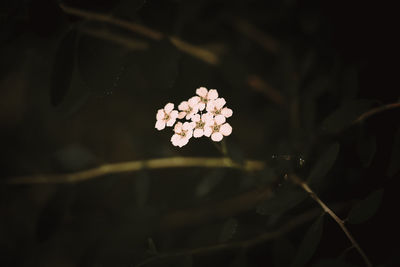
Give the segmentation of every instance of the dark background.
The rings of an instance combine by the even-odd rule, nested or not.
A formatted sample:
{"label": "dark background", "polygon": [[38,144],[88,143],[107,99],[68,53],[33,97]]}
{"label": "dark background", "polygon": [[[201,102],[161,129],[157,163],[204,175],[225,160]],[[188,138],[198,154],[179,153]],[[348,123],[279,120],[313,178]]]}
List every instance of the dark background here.
{"label": "dark background", "polygon": [[[289,203],[297,189],[282,177],[292,171],[305,179],[333,144],[340,144],[332,168],[325,166],[328,174],[312,187],[328,205],[343,205],[338,214],[344,219],[355,204],[377,190],[385,189],[374,215],[363,223],[347,225],[375,266],[397,266],[399,249],[398,190],[397,186],[400,152],[399,109],[388,110],[372,116],[362,123],[350,124],[356,118],[369,109],[400,101],[394,39],[398,32],[394,5],[376,1],[246,1],[180,0],[62,1],[67,6],[110,15],[140,24],[208,50],[219,57],[218,63],[211,64],[179,50],[165,38],[157,40],[104,23],[65,14],[55,0],[0,1],[0,123],[1,127],[0,242],[0,266],[134,266],[155,253],[148,244],[149,237],[160,254],[250,239],[275,229],[318,205],[309,199],[293,200],[293,206],[278,200],[278,208],[266,213],[260,211],[268,202],[248,204],[244,209],[225,208],[231,212],[210,212],[196,220],[178,219],[178,227],[165,223],[177,210],[190,214],[223,206],[226,200],[269,186],[278,198],[282,188],[289,187]],[[180,168],[110,175],[75,184],[9,185],[11,177],[49,173],[63,173],[83,170],[106,163],[176,156],[221,156],[214,145],[205,138],[192,140],[182,148],[171,146],[169,129],[159,132],[154,128],[156,111],[168,102],[178,103],[193,96],[199,86],[217,89],[234,113],[229,122],[233,128],[233,134],[226,138],[230,155],[237,162],[247,159],[262,159],[269,166],[266,172],[248,173],[230,169]],[[274,239],[246,249],[234,248],[191,255],[164,257],[145,266],[290,266],[313,219]],[[339,266],[338,258],[351,245],[337,224],[325,214],[321,239],[310,245],[315,252],[306,265]],[[146,43],[146,49],[138,50],[86,34],[85,29],[96,29]],[[365,266],[354,248],[341,258],[341,266]],[[306,161],[302,167],[297,163],[300,157]],[[290,155],[290,160],[281,159],[281,155]]]}

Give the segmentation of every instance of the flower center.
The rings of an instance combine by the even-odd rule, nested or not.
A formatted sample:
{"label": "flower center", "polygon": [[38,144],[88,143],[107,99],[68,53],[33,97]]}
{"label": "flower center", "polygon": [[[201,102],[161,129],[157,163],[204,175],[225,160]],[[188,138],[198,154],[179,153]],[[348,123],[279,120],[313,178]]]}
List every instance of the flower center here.
{"label": "flower center", "polygon": [[213,128],[213,132],[219,132],[220,128],[220,125],[214,124]]}
{"label": "flower center", "polygon": [[204,122],[200,120],[201,121],[196,122],[196,128],[201,129],[203,129],[205,124]]}
{"label": "flower center", "polygon": [[168,121],[170,117],[169,114],[165,113],[164,118],[163,120]]}

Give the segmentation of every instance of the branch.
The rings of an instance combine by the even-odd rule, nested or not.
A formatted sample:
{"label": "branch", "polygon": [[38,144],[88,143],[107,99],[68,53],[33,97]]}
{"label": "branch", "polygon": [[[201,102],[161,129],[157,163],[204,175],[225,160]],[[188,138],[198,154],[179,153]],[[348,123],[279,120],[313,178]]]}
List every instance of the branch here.
{"label": "branch", "polygon": [[[320,209],[314,209],[297,216],[290,220],[285,224],[276,230],[270,232],[266,232],[259,235],[251,239],[246,240],[227,243],[213,245],[205,247],[195,248],[172,253],[167,253],[159,254],[153,257],[147,259],[143,261],[136,265],[136,267],[140,267],[152,262],[163,259],[177,257],[181,256],[202,254],[219,251],[232,249],[247,248],[252,247],[265,242],[273,240],[295,229],[299,226],[311,220],[316,217],[320,214]],[[338,210],[344,208],[344,204],[337,204],[333,206]]]}
{"label": "branch", "polygon": [[95,21],[104,22],[130,31],[147,37],[156,41],[160,41],[164,38],[168,38],[173,45],[179,50],[192,56],[202,60],[210,64],[216,64],[220,61],[217,55],[210,51],[201,47],[188,43],[182,40],[177,37],[166,35],[160,32],[139,24],[132,22],[120,19],[107,14],[103,14],[90,11],[81,10],[73,7],[69,7],[61,3],[60,7],[65,13],[76,16]]}
{"label": "branch", "polygon": [[326,213],[332,217],[340,227],[348,238],[352,244],[353,246],[359,253],[368,267],[372,267],[372,264],[365,253],[361,248],[344,224],[343,220],[342,220],[316,195],[308,185],[297,176],[293,173],[290,177],[292,181],[302,187],[310,196],[310,197],[318,203]]}
{"label": "branch", "polygon": [[133,161],[109,164],[105,164],[88,170],[64,174],[42,175],[15,177],[6,179],[6,183],[11,184],[32,184],[55,183],[74,183],[83,181],[110,174],[133,172],[145,169],[183,168],[190,167],[223,168],[241,169],[247,171],[254,171],[261,170],[265,167],[265,163],[261,161],[247,160],[243,165],[237,163],[226,157],[218,158],[192,157],[171,157],[169,158],[165,158]]}

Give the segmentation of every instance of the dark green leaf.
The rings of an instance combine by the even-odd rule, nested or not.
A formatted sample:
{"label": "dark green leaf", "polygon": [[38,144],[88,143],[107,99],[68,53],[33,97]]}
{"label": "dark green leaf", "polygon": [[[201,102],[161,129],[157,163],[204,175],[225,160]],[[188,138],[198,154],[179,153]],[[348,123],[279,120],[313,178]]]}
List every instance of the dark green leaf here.
{"label": "dark green leaf", "polygon": [[316,250],[321,239],[323,228],[323,216],[321,216],[313,223],[306,233],[302,241],[293,261],[291,267],[298,267],[305,266],[312,257]]}
{"label": "dark green leaf", "polygon": [[394,175],[400,171],[400,128],[399,128],[395,136],[395,138],[393,146],[392,145],[393,148],[389,165],[387,172],[387,173],[389,177],[393,177]]}
{"label": "dark green leaf", "polygon": [[353,265],[345,262],[339,259],[325,259],[317,262],[313,267],[358,267],[355,265]]}
{"label": "dark green leaf", "polygon": [[288,240],[283,238],[279,238],[281,239],[277,239],[274,243],[273,249],[274,261],[274,267],[285,267],[290,266],[291,261],[294,257],[295,253],[295,248],[293,244]]}
{"label": "dark green leaf", "polygon": [[224,224],[221,231],[219,238],[219,242],[223,243],[229,240],[233,237],[236,232],[238,226],[238,222],[236,219],[232,218],[229,218]]}
{"label": "dark green leaf", "polygon": [[307,181],[309,183],[317,183],[323,179],[328,173],[334,164],[338,155],[340,147],[338,143],[334,143],[326,149],[315,164],[311,171],[310,175],[308,176]]}
{"label": "dark green leaf", "polygon": [[376,151],[376,138],[375,136],[362,133],[362,134],[358,140],[357,148],[359,157],[362,164],[365,167],[369,166],[373,158]]}
{"label": "dark green leaf", "polygon": [[52,106],[58,106],[64,99],[70,87],[75,65],[75,51],[77,36],[76,30],[70,30],[61,41],[56,53],[51,78],[50,97]]}
{"label": "dark green leaf", "polygon": [[340,107],[332,113],[321,123],[321,128],[323,132],[331,134],[335,134],[342,131],[348,127],[363,113],[367,111],[373,107],[376,101],[368,100],[357,100],[359,101],[350,102]]}
{"label": "dark green leaf", "polygon": [[297,187],[289,183],[286,183],[278,189],[274,195],[274,196],[269,199],[264,201],[258,205],[256,210],[259,214],[263,215],[280,214],[294,207],[304,200],[308,196],[305,192]]}
{"label": "dark green leaf", "polygon": [[373,216],[377,211],[381,203],[384,191],[385,190],[381,189],[371,193],[368,197],[361,201],[352,208],[350,212],[348,217],[348,221],[353,224],[363,223]]}

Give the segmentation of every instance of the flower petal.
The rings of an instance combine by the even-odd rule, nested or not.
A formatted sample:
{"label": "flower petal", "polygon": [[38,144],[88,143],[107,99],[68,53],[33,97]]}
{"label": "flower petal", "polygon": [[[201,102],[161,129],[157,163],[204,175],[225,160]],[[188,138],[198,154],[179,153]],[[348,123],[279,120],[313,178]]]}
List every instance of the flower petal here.
{"label": "flower petal", "polygon": [[159,109],[157,112],[156,119],[158,120],[162,120],[164,118],[165,114],[164,110],[163,109]]}
{"label": "flower petal", "polygon": [[172,110],[174,111],[171,111],[169,115],[171,117],[169,118],[176,119],[178,116],[178,111],[176,110]]}
{"label": "flower petal", "polygon": [[204,87],[199,87],[201,88],[196,89],[196,94],[200,96],[205,98],[207,95],[208,90]]}
{"label": "flower petal", "polygon": [[188,143],[190,138],[181,138],[178,142],[178,146],[181,147],[187,144]]}
{"label": "flower petal", "polygon": [[186,115],[186,112],[182,111],[181,113],[180,111],[177,118],[179,119],[183,119]]}
{"label": "flower petal", "polygon": [[165,128],[165,121],[163,120],[157,120],[156,125],[155,123],[155,127],[157,130],[161,130]]}
{"label": "flower petal", "polygon": [[173,126],[176,121],[176,118],[173,118],[171,117],[167,120],[166,125],[169,127]]}
{"label": "flower petal", "polygon": [[206,125],[213,124],[213,122],[214,122],[212,113],[206,112],[208,113],[202,114],[201,119]]}
{"label": "flower petal", "polygon": [[225,116],[227,118],[231,117],[233,115],[233,111],[230,109],[225,107],[225,109],[224,107],[221,111],[221,114]]}
{"label": "flower petal", "polygon": [[183,101],[179,104],[178,109],[184,111],[185,111],[189,109],[189,105],[187,101]]}
{"label": "flower petal", "polygon": [[224,123],[225,123],[226,119],[223,115],[218,115],[216,116],[215,116],[214,120],[216,124],[220,125]]}
{"label": "flower petal", "polygon": [[177,133],[181,133],[182,131],[182,125],[184,125],[180,122],[177,122],[174,127],[174,132]]}
{"label": "flower petal", "polygon": [[192,121],[195,122],[199,122],[200,120],[200,114],[194,114],[191,118]]}
{"label": "flower petal", "polygon": [[182,129],[186,131],[191,130],[195,127],[195,123],[193,122],[187,122],[183,123]]}
{"label": "flower petal", "polygon": [[216,142],[218,142],[222,140],[223,139],[223,135],[219,132],[216,132],[211,135],[211,139]]}
{"label": "flower petal", "polygon": [[213,100],[218,98],[218,93],[216,89],[210,89],[208,93],[208,99]]}
{"label": "flower petal", "polygon": [[196,96],[191,97],[188,101],[189,105],[192,107],[196,106],[200,101],[200,97]]}
{"label": "flower petal", "polygon": [[208,101],[206,109],[209,113],[210,112],[214,111],[215,104],[215,100],[212,100]]}
{"label": "flower petal", "polygon": [[195,129],[193,133],[193,137],[198,138],[203,136],[204,134],[204,130],[202,129]]}
{"label": "flower petal", "polygon": [[199,112],[200,111],[203,111],[204,110],[206,106],[205,103],[201,102],[200,102],[197,107],[198,107]]}
{"label": "flower petal", "polygon": [[204,134],[206,137],[210,137],[210,136],[212,132],[212,127],[205,127],[204,130]]}
{"label": "flower petal", "polygon": [[174,104],[172,103],[167,103],[164,108],[165,112],[169,114],[173,109],[174,108]]}
{"label": "flower petal", "polygon": [[221,133],[225,136],[229,136],[232,132],[232,128],[229,123],[224,123],[226,124],[221,125],[220,129],[220,133]]}
{"label": "flower petal", "polygon": [[222,109],[222,108],[226,103],[225,99],[223,98],[219,98],[215,100],[215,105],[219,110]]}

